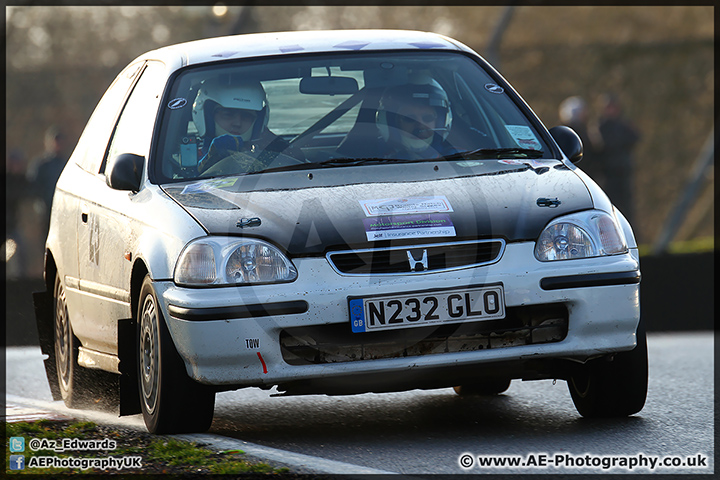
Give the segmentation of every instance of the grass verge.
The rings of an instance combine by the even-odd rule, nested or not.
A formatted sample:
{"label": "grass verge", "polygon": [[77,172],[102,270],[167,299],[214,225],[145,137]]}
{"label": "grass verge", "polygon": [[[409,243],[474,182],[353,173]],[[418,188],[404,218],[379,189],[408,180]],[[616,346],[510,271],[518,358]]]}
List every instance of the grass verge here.
{"label": "grass verge", "polygon": [[[665,253],[670,254],[679,254],[702,253],[712,251],[715,249],[714,242],[714,237],[701,237],[696,239],[684,241],[675,241],[670,243]],[[648,256],[653,254],[653,245],[647,244],[639,245],[639,252],[641,256]]]}
{"label": "grass verge", "polygon": [[[238,450],[221,452],[215,452],[193,443],[133,430],[100,425],[91,422],[77,421],[40,420],[33,422],[6,423],[6,443],[13,437],[22,437],[24,442],[24,451],[11,451],[10,442],[6,446],[6,474],[32,474],[46,477],[61,474],[114,474],[118,473],[171,474],[178,476],[209,474],[254,474],[277,475],[286,474],[290,471],[285,468],[276,468],[263,463],[253,463],[242,459],[243,452]],[[62,468],[43,466],[41,458],[55,457],[68,466]],[[13,455],[23,455],[24,469],[11,469],[10,462]],[[93,449],[82,450],[81,440],[93,440]],[[103,459],[106,465],[113,460],[114,464],[102,468]],[[123,468],[119,468],[120,462],[124,462]],[[16,466],[18,458],[14,457]]]}

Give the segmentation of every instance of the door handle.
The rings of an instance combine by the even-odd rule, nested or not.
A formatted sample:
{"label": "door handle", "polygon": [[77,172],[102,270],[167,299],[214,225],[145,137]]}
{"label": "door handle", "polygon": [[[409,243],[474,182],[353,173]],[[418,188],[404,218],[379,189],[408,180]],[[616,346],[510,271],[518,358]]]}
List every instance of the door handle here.
{"label": "door handle", "polygon": [[82,205],[81,214],[81,219],[83,223],[87,223],[88,221],[89,213],[89,209],[87,205]]}

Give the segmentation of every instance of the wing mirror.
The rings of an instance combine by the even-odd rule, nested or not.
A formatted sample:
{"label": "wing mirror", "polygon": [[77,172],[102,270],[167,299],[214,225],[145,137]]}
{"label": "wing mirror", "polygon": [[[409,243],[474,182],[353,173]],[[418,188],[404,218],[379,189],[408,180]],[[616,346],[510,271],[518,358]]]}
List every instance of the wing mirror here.
{"label": "wing mirror", "polygon": [[140,190],[142,178],[142,173],[145,162],[145,157],[140,155],[125,153],[116,156],[108,161],[105,172],[107,185],[112,189],[136,192]]}
{"label": "wing mirror", "polygon": [[569,127],[565,126],[556,126],[548,130],[560,148],[572,163],[578,163],[583,157],[583,146],[582,141],[577,133]]}

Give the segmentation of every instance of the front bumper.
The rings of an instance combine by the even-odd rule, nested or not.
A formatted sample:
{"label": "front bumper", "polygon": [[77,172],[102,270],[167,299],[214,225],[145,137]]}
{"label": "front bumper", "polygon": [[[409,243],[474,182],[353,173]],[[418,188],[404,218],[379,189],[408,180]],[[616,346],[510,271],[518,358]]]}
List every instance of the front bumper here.
{"label": "front bumper", "polygon": [[[493,265],[445,272],[381,276],[345,276],[334,271],[325,258],[295,259],[299,279],[292,283],[260,286],[191,289],[178,287],[171,282],[159,282],[155,285],[170,332],[192,378],[202,383],[227,387],[319,384],[321,390],[333,391],[333,384],[346,385],[358,378],[357,390],[372,391],[372,384],[395,384],[397,389],[418,388],[424,375],[453,382],[466,375],[535,360],[561,359],[582,362],[593,357],[634,348],[639,320],[639,264],[636,250],[624,255],[542,263],[533,256],[534,242],[508,244],[502,259]],[[481,334],[474,348],[449,348],[437,345],[429,351],[398,348],[403,354],[378,358],[334,361],[331,357],[315,362],[308,358],[297,360],[280,346],[280,336],[309,329],[336,329],[344,339],[362,338],[365,333],[351,333],[348,297],[385,295],[389,293],[465,287],[492,284],[503,284],[507,312],[562,306],[566,314],[566,332],[548,343],[493,345],[492,333],[484,346]],[[411,338],[420,328],[393,332],[394,338]],[[458,328],[472,328],[469,322]]]}

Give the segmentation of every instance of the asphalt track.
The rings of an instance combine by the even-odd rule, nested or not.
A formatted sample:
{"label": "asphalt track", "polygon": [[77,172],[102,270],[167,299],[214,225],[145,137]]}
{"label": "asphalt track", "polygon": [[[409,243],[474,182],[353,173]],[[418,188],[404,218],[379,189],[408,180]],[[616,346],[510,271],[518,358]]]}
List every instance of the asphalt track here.
{"label": "asphalt track", "polygon": [[[714,470],[714,341],[712,332],[649,334],[650,381],[647,405],[638,415],[622,420],[589,420],[578,417],[563,381],[514,382],[506,393],[495,397],[465,398],[456,396],[451,389],[333,397],[324,396],[272,397],[273,393],[251,388],[218,394],[213,425],[208,434],[180,436],[222,450],[231,448],[244,450],[252,458],[286,466],[299,473],[338,474],[396,473],[407,474],[489,473],[502,474],[527,473],[617,473],[712,474]],[[141,416],[122,417],[102,412],[67,410],[61,402],[52,402],[44,376],[39,347],[11,347],[7,349],[7,403],[133,428],[144,428]],[[482,461],[501,461],[521,461],[523,466],[479,466]],[[662,466],[663,461],[679,466]]]}

